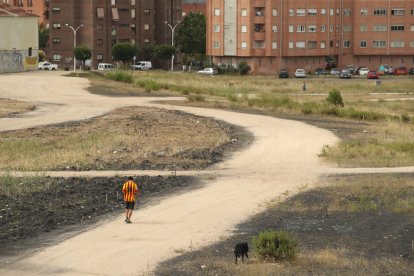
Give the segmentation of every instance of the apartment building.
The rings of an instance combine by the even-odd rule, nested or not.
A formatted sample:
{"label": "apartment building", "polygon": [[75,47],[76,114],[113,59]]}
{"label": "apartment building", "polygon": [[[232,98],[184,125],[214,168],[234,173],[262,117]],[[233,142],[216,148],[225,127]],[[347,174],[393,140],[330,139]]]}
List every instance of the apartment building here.
{"label": "apartment building", "polygon": [[[93,56],[90,65],[96,69],[98,63],[112,63],[111,48],[117,43],[128,43],[135,44],[141,47],[152,44],[171,44],[171,32],[165,22],[177,23],[181,18],[181,0],[96,0],[90,1],[68,0],[51,0],[49,7],[50,29],[50,36],[48,50],[50,60],[61,65],[61,67],[72,67],[73,59],[74,35],[76,28],[76,45],[83,45],[92,49]],[[70,24],[73,29],[65,25]]]}
{"label": "apartment building", "polygon": [[182,13],[184,17],[190,13],[201,13],[205,15],[206,15],[206,0],[182,0]]}
{"label": "apartment building", "polygon": [[6,3],[22,9],[29,13],[31,13],[38,16],[38,21],[39,23],[47,25],[48,23],[48,19],[49,11],[48,9],[50,0],[0,0],[0,2]]}
{"label": "apartment building", "polygon": [[207,0],[207,54],[213,57],[214,63],[230,63],[235,64],[243,60],[249,63],[254,73],[274,74],[281,69],[287,69],[292,72],[297,68],[303,68],[308,71],[313,71],[316,67],[324,67],[327,57],[334,58],[338,67],[353,66],[366,66],[373,69],[377,68],[382,64],[410,67],[414,66],[414,0],[294,0]]}

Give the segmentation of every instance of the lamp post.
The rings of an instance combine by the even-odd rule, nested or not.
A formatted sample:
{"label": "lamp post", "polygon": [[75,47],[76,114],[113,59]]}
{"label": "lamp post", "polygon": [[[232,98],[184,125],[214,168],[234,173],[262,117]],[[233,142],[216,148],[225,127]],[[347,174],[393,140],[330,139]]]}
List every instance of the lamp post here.
{"label": "lamp post", "polygon": [[[174,37],[175,29],[181,22],[179,21],[173,26],[166,21],[165,20],[165,24],[169,26],[171,30],[171,46],[174,47]],[[172,54],[171,61],[171,71],[175,70],[174,69],[173,67],[174,65],[174,54]]]}
{"label": "lamp post", "polygon": [[[75,28],[69,24],[64,24],[68,27],[72,29],[73,33],[74,40],[73,45],[74,43],[74,50],[76,47],[76,34],[78,29],[84,26],[83,24],[80,25],[76,28]],[[74,65],[73,72],[76,72],[76,57],[74,53]]]}

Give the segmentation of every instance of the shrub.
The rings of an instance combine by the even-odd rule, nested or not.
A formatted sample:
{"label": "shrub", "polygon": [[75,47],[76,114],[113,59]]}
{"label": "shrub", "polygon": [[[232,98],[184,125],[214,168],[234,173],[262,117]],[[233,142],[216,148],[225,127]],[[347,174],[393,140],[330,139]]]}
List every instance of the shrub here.
{"label": "shrub", "polygon": [[191,95],[188,97],[188,101],[191,102],[203,102],[205,101],[205,97],[199,94],[194,94],[196,95]]}
{"label": "shrub", "polygon": [[329,95],[326,99],[327,102],[336,106],[344,106],[343,99],[340,93],[337,89],[333,89],[329,94]]}
{"label": "shrub", "polygon": [[240,75],[244,76],[242,75],[247,75],[251,69],[251,67],[249,66],[247,62],[243,61],[239,63],[238,66],[240,74]]}
{"label": "shrub", "polygon": [[115,71],[113,72],[109,72],[106,74],[106,78],[109,79],[120,82],[131,83],[134,81],[133,76],[129,73],[121,71]]}
{"label": "shrub", "polygon": [[297,247],[297,243],[293,236],[287,232],[281,231],[267,230],[259,233],[257,236],[253,237],[252,242],[253,247],[256,257],[260,260],[287,261],[295,260],[298,251]]}

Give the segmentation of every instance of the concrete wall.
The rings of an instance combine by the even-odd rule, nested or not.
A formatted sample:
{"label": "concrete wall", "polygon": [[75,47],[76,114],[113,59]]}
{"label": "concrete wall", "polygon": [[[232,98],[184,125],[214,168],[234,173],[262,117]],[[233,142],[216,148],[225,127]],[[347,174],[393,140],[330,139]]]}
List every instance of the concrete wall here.
{"label": "concrete wall", "polygon": [[[37,17],[0,17],[0,32],[1,36],[0,43],[0,73],[15,72],[30,70],[36,70],[38,62],[38,22]],[[31,50],[31,56],[30,53],[29,47]]]}

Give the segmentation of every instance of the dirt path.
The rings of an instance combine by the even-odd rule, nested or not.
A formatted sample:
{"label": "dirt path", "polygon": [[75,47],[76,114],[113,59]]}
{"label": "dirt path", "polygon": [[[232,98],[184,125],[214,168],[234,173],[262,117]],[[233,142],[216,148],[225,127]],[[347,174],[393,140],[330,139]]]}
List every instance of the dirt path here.
{"label": "dirt path", "polygon": [[110,98],[89,94],[85,89],[89,82],[85,79],[60,77],[60,73],[44,72],[0,75],[0,97],[10,98],[34,102],[40,108],[19,118],[0,119],[0,130],[8,130],[22,128],[44,124],[83,119],[102,114],[119,107],[132,105],[158,107],[185,111],[199,115],[213,117],[245,128],[254,135],[255,141],[250,147],[210,170],[202,173],[200,177],[206,185],[202,188],[162,200],[158,205],[140,209],[133,217],[133,223],[128,225],[123,222],[122,215],[93,229],[73,237],[58,244],[41,250],[30,256],[24,256],[18,261],[3,265],[0,269],[1,275],[20,275],[24,273],[41,275],[50,274],[79,275],[140,275],[151,271],[159,261],[173,256],[184,250],[207,245],[231,233],[233,227],[264,208],[262,203],[278,196],[287,191],[293,191],[305,185],[312,186],[320,173],[331,169],[325,164],[321,163],[317,156],[323,145],[331,145],[337,142],[337,138],[330,132],[307,125],[303,123],[262,116],[236,113],[218,110],[151,104],[151,98]]}

